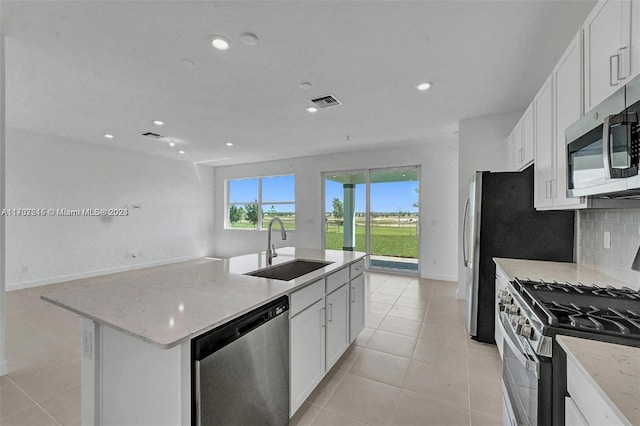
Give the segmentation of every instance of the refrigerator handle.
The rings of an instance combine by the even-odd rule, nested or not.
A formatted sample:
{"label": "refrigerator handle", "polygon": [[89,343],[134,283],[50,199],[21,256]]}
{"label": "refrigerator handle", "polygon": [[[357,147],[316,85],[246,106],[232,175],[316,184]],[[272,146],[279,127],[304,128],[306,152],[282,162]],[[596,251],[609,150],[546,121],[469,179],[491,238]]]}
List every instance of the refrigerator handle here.
{"label": "refrigerator handle", "polygon": [[467,249],[466,237],[467,229],[467,219],[469,204],[469,199],[467,198],[465,205],[463,221],[463,252],[464,266],[466,267],[468,266]]}

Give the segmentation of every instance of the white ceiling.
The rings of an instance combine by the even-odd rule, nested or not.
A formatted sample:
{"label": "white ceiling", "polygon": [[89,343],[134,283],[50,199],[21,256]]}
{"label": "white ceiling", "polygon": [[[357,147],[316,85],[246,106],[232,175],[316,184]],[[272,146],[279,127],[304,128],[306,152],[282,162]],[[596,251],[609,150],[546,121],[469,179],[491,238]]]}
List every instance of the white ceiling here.
{"label": "white ceiling", "polygon": [[[596,1],[196,1],[3,1],[0,7],[2,31],[6,36],[7,126],[141,152],[214,165],[234,164],[427,141],[456,141],[458,120],[525,109]],[[331,92],[345,104],[311,114],[305,111],[310,99]],[[232,42],[227,52],[211,48],[210,35],[221,34]],[[166,140],[153,140],[139,135],[150,130],[176,139],[178,146],[170,149]],[[247,30],[259,36],[258,45],[244,45],[238,37]],[[434,86],[426,92],[416,91],[415,84],[429,80]],[[159,128],[150,122],[155,119],[165,120],[166,125]],[[298,85],[306,80],[314,86],[305,91]],[[183,58],[195,63],[195,67],[184,66]],[[116,136],[110,141],[102,137],[105,132]]]}

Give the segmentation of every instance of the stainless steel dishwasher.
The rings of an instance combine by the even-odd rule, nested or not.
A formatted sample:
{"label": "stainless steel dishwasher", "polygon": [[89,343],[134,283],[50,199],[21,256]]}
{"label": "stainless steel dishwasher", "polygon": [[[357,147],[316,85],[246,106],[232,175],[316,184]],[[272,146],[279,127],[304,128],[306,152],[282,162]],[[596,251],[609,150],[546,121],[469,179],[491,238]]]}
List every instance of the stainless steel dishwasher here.
{"label": "stainless steel dishwasher", "polygon": [[215,425],[287,425],[289,421],[289,344],[288,297],[284,296],[192,340],[192,425],[202,426]]}

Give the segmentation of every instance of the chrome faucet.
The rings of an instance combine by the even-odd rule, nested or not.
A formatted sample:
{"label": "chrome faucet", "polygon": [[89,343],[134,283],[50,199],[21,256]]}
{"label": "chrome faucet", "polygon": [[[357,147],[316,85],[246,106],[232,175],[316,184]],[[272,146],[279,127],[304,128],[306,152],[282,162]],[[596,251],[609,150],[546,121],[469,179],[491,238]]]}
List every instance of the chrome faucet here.
{"label": "chrome faucet", "polygon": [[272,258],[277,257],[277,254],[275,250],[275,246],[271,242],[271,235],[273,223],[277,221],[279,223],[281,232],[282,240],[286,240],[287,234],[286,236],[286,231],[283,223],[281,219],[277,217],[271,219],[268,225],[268,235],[267,248],[266,255],[267,265],[272,265]]}

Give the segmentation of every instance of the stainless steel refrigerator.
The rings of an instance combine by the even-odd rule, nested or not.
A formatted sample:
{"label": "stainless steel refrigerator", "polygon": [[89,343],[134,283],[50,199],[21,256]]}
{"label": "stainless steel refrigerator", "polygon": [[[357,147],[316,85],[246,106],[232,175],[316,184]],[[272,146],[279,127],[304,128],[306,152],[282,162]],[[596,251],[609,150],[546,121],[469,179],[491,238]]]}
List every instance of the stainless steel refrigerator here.
{"label": "stainless steel refrigerator", "polygon": [[[533,165],[521,172],[476,172],[470,179],[469,195],[465,208],[463,235],[463,252],[467,275],[466,290],[467,299],[466,314],[466,328],[471,337],[481,342],[494,343],[495,289],[495,257],[568,262],[574,261],[574,237],[575,211],[537,211],[534,207],[534,176]],[[537,277],[518,277],[535,279]]]}

